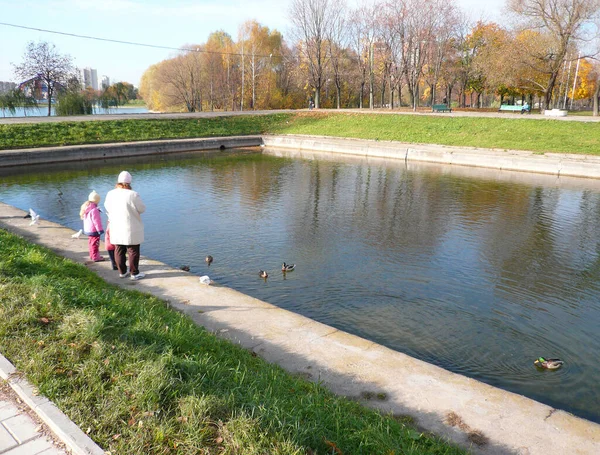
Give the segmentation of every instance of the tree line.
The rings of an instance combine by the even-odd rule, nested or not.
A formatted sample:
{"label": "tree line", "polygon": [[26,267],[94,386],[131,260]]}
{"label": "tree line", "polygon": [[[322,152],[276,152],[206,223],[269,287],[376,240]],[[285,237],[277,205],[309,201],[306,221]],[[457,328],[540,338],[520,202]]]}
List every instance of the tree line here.
{"label": "tree line", "polygon": [[443,102],[462,107],[489,107],[503,102],[526,101],[543,109],[565,106],[567,99],[593,102],[597,111],[600,70],[592,58],[594,53],[586,50],[596,31],[595,20],[600,9],[600,0],[508,0],[507,7],[511,13],[502,24],[480,21],[471,23],[453,0],[375,0],[350,9],[342,0],[293,0],[289,13],[291,27],[290,38],[255,21],[249,21],[240,26],[236,41],[224,31],[213,32],[205,43],[185,45],[175,56],[153,65],[144,72],[140,84],[140,93],[150,109],[159,111],[178,110],[184,111],[270,109],[306,107],[310,98],[316,107],[417,107]]}

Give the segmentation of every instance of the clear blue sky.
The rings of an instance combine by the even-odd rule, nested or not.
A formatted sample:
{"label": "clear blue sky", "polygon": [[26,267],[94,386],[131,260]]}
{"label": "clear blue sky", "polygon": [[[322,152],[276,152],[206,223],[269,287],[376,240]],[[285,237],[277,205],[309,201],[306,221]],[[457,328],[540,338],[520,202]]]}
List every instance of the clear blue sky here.
{"label": "clear blue sky", "polygon": [[[222,29],[236,39],[239,25],[248,20],[254,19],[263,25],[288,35],[288,11],[291,0],[56,0],[0,0],[0,22],[69,33],[172,47],[177,48],[186,44],[205,42],[211,32]],[[98,69],[98,76],[107,75],[113,81],[118,80],[130,82],[137,86],[144,71],[151,65],[174,55],[175,51],[156,49],[84,39],[0,25],[0,81],[16,81],[11,63],[21,63],[27,42],[41,40],[53,43],[61,53],[70,54],[79,68],[91,67]],[[484,8],[480,0],[456,0],[458,5],[474,19],[483,18],[493,20],[499,18],[505,0],[486,0]]]}

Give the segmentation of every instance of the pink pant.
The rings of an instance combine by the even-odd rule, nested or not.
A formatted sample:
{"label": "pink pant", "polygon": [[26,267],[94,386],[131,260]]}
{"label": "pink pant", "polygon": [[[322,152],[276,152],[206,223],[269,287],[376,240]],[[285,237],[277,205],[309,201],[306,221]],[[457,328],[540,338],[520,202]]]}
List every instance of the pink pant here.
{"label": "pink pant", "polygon": [[88,243],[90,259],[94,261],[101,259],[100,253],[99,252],[100,236],[89,236],[88,239]]}

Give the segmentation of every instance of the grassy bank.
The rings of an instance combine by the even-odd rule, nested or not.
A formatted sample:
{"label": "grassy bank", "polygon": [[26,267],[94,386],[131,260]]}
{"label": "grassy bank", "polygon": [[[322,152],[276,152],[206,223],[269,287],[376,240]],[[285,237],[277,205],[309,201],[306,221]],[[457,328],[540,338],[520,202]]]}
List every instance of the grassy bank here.
{"label": "grassy bank", "polygon": [[142,119],[112,120],[26,124],[10,124],[0,125],[0,150],[39,147],[152,140],[261,134],[288,120],[290,114],[275,114],[262,116],[239,116],[193,119]]}
{"label": "grassy bank", "polygon": [[324,115],[314,114],[312,115],[296,115],[286,124],[276,124],[272,131],[290,134],[303,134],[429,144],[522,150],[541,152],[574,153],[600,155],[600,129],[598,124],[594,123],[518,118],[453,117],[376,114],[337,114]]}
{"label": "grassy bank", "polygon": [[14,363],[43,394],[51,399],[103,448],[119,454],[345,454],[456,454],[464,453],[412,428],[409,419],[383,416],[352,401],[332,395],[322,387],[290,375],[278,367],[266,363],[246,350],[218,338],[198,327],[186,317],[167,308],[166,303],[151,296],[110,286],[87,269],[0,229],[0,351]]}
{"label": "grassy bank", "polygon": [[130,120],[0,125],[0,150],[33,147],[131,141],[271,133],[280,134],[305,134],[352,138],[461,146],[597,155],[600,151],[600,129],[596,123],[576,122],[522,118],[504,118],[392,115],[387,114],[315,113],[252,115],[195,119],[184,119]]}

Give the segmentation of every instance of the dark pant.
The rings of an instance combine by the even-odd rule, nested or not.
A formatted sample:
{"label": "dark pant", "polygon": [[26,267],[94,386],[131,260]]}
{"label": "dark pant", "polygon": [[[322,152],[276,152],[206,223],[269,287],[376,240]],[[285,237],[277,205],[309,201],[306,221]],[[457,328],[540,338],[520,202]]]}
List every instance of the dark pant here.
{"label": "dark pant", "polygon": [[128,255],[129,263],[129,267],[131,275],[136,275],[139,273],[139,269],[140,245],[115,245],[115,261],[120,274],[124,275],[127,271],[126,260],[126,255]]}
{"label": "dark pant", "polygon": [[118,270],[115,259],[115,250],[113,249],[109,250],[107,250],[108,254],[109,255],[113,270]]}

